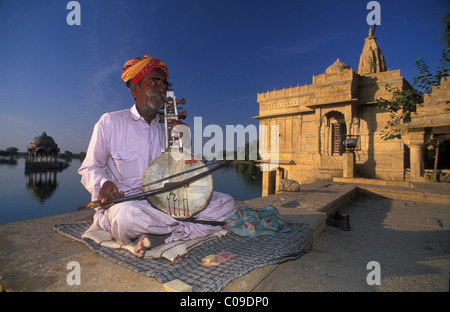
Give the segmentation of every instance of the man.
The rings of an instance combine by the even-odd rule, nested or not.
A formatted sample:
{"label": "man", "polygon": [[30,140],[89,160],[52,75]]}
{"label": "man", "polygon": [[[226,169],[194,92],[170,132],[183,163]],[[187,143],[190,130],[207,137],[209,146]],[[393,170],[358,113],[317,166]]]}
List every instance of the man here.
{"label": "man", "polygon": [[[91,194],[93,200],[97,199],[102,202],[142,191],[142,177],[149,163],[160,155],[165,147],[164,126],[159,121],[158,111],[163,105],[165,95],[168,85],[168,69],[165,63],[155,58],[146,56],[126,61],[122,71],[122,77],[136,102],[130,109],[104,114],[95,125],[85,159],[77,172],[82,176],[81,182]],[[124,244],[135,241],[135,254],[142,258],[146,250],[164,242],[168,243],[177,240],[187,240],[205,236],[219,230],[219,226],[179,221],[152,206],[145,200],[135,200],[102,207],[96,211],[93,222],[99,227],[111,233],[114,238]],[[198,220],[215,221],[223,221],[235,213],[236,208],[232,196],[214,191],[209,205],[195,216]]]}

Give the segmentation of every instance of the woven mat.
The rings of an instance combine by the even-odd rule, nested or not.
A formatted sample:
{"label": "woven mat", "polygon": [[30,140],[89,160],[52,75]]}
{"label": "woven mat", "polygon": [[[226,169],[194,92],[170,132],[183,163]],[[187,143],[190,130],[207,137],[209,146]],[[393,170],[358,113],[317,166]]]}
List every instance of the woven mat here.
{"label": "woven mat", "polygon": [[[154,278],[163,283],[176,279],[180,280],[191,286],[194,292],[221,291],[231,282],[258,267],[297,259],[312,249],[312,227],[307,224],[289,224],[291,231],[287,233],[280,233],[273,236],[260,236],[253,238],[234,235],[214,238],[190,250],[189,256],[176,263],[171,262],[164,258],[155,259],[151,258],[138,258],[127,250],[121,249],[114,249],[102,246],[89,239],[82,239],[81,235],[90,227],[91,221],[71,224],[55,224],[53,229],[64,235],[87,245],[90,250],[103,256],[109,260],[145,276]],[[218,254],[224,251],[236,256],[213,267],[206,267],[199,264],[204,257],[211,254]]]}

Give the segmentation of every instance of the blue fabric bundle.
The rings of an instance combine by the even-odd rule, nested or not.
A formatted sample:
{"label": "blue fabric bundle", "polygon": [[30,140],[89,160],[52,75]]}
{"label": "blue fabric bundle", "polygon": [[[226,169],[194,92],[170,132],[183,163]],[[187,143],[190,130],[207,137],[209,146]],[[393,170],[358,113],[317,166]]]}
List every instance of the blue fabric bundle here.
{"label": "blue fabric bundle", "polygon": [[254,237],[262,235],[274,235],[277,233],[289,232],[290,230],[285,221],[281,217],[277,209],[270,205],[256,210],[251,208],[247,205],[239,207],[234,215],[227,219],[224,228],[229,230],[236,234],[241,236]]}

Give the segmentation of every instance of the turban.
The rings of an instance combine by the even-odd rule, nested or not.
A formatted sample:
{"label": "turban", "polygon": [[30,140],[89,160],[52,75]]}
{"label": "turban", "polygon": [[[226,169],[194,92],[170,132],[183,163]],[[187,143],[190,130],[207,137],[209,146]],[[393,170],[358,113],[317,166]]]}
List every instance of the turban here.
{"label": "turban", "polygon": [[126,62],[123,68],[121,77],[125,82],[128,88],[132,89],[149,73],[153,70],[157,68],[161,69],[166,73],[167,77],[169,76],[167,67],[165,63],[156,58],[155,58],[146,55],[142,57],[135,58]]}

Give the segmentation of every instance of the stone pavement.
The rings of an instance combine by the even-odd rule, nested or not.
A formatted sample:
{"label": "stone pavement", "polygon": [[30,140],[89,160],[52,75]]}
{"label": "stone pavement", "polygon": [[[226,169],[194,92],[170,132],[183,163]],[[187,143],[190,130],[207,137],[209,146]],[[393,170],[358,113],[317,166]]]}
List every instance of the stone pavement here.
{"label": "stone pavement", "polygon": [[[372,291],[391,292],[449,292],[450,242],[450,206],[433,205],[385,198],[364,196],[356,199],[339,211],[350,216],[351,231],[343,231],[327,226],[325,231],[315,243],[312,251],[301,258],[279,266],[257,290],[262,291],[334,292],[338,291],[353,292],[368,292]],[[380,285],[368,285],[367,278],[374,268],[366,265],[375,260],[380,266]]]}
{"label": "stone pavement", "polygon": [[[402,286],[398,290],[410,290],[409,284],[416,290],[443,290],[442,280],[448,279],[449,247],[448,234],[449,226],[450,192],[447,184],[435,183],[391,185],[377,181],[355,180],[349,181],[322,182],[303,186],[299,192],[283,193],[249,200],[244,202],[254,208],[262,207],[271,204],[278,208],[285,219],[305,222],[311,224],[314,230],[314,246],[312,251],[298,260],[256,269],[228,285],[223,291],[272,291],[371,290],[364,281],[368,272],[365,268],[368,259],[379,261],[381,266],[382,286],[376,286],[375,290],[397,290],[396,277],[413,276],[418,268],[426,268],[423,272],[425,286],[417,286],[412,279],[408,280],[402,279]],[[88,220],[92,218],[92,210],[9,223],[0,224],[0,283],[4,291],[149,291],[158,292],[163,291],[162,284],[155,279],[142,276],[119,265],[115,264],[92,252],[82,243],[67,238],[52,230],[53,224]],[[337,210],[350,213],[351,232],[333,231],[325,225],[326,217]],[[420,251],[431,252],[407,260],[408,268],[402,269],[391,264],[387,259],[391,257],[407,259],[407,247],[415,246],[418,241]],[[67,266],[70,261],[78,261],[82,270],[81,285],[68,285],[67,276],[70,270]],[[344,287],[343,276],[357,279],[357,287]],[[376,252],[383,251],[387,245],[392,252],[376,257]],[[403,232],[420,232],[426,236],[412,234],[413,241]],[[364,203],[368,196],[377,195],[375,202]],[[388,228],[384,222],[395,222],[399,223]],[[362,251],[369,251],[370,257],[362,257]],[[354,259],[354,263],[349,265],[349,259]],[[412,201],[404,202],[404,196]],[[438,286],[434,287],[435,282],[439,278]],[[380,243],[380,236],[385,245]],[[397,200],[395,196],[403,197]]]}

